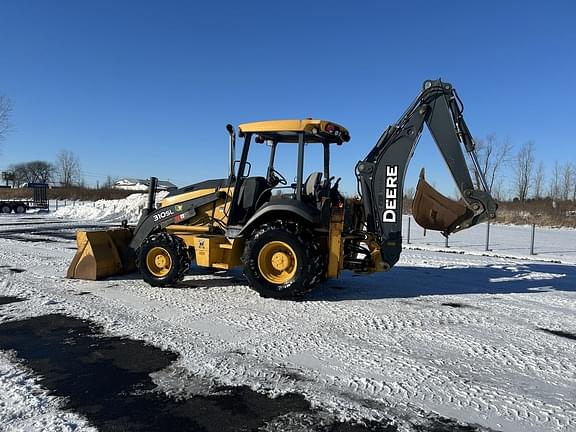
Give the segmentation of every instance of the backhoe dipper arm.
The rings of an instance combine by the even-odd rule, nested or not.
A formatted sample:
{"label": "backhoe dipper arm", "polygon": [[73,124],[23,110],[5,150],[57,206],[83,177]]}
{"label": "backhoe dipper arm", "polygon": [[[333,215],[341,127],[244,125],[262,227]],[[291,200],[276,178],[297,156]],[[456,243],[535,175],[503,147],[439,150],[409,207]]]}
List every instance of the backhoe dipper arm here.
{"label": "backhoe dipper arm", "polygon": [[[364,159],[357,164],[356,171],[363,203],[367,231],[375,235],[380,247],[382,259],[385,265],[392,266],[398,261],[401,252],[402,210],[404,183],[407,167],[426,123],[451,173],[462,196],[463,202],[459,203],[447,199],[434,190],[424,181],[422,171],[419,187],[431,189],[428,203],[432,202],[437,208],[448,205],[459,214],[447,224],[438,223],[434,227],[446,235],[472,226],[495,217],[497,206],[489,193],[474,150],[475,144],[462,115],[463,107],[452,85],[438,80],[424,82],[423,90],[395,125],[388,127],[375,146]],[[482,187],[476,190],[470,175],[462,149],[462,144],[470,155]],[[435,209],[429,211],[432,218],[436,217]]]}

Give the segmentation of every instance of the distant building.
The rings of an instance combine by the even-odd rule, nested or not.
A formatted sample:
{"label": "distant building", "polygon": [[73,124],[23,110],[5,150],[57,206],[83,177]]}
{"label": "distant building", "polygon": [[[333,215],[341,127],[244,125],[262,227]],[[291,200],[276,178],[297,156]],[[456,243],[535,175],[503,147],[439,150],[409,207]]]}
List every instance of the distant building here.
{"label": "distant building", "polygon": [[[149,180],[129,178],[125,178],[115,182],[113,187],[116,189],[128,190],[133,191],[147,191],[149,186]],[[178,188],[172,183],[168,181],[163,181],[159,180],[158,183],[157,190],[166,191],[170,191]]]}

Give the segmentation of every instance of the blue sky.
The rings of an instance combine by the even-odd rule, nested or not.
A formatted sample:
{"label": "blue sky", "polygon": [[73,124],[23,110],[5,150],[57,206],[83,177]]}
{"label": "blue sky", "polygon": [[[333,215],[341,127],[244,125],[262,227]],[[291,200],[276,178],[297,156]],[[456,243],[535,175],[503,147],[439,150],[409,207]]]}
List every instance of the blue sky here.
{"label": "blue sky", "polygon": [[[344,190],[355,191],[354,165],[366,155],[386,126],[396,120],[420,90],[423,79],[440,77],[454,84],[464,102],[466,119],[473,134],[480,138],[492,132],[518,146],[534,139],[537,158],[551,167],[555,161],[576,160],[574,132],[576,84],[576,7],[572,1],[475,2],[295,1],[286,2],[96,1],[0,1],[0,91],[12,98],[15,108],[12,119],[15,129],[1,148],[0,171],[12,163],[38,159],[53,161],[62,148],[78,154],[87,183],[94,184],[107,176],[144,178],[154,175],[181,185],[227,175],[225,124],[267,119],[315,117],[331,119],[350,128],[352,142],[333,151],[333,173],[343,177]],[[448,172],[429,136],[424,135],[410,167],[406,186],[413,185],[420,167],[426,166],[429,179],[447,193],[454,191]],[[313,151],[307,160],[307,170],[320,166],[322,162]],[[291,176],[293,155],[284,159],[284,174]],[[257,173],[261,158],[256,154],[252,173]]]}

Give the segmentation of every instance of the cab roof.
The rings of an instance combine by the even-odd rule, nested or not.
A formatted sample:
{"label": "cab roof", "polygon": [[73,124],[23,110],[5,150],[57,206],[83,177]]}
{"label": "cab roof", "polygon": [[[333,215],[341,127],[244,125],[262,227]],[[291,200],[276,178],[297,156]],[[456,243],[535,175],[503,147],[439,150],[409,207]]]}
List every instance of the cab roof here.
{"label": "cab roof", "polygon": [[304,138],[306,143],[321,143],[325,142],[332,143],[341,144],[350,140],[350,134],[346,128],[334,122],[317,119],[306,119],[302,120],[275,120],[246,123],[239,125],[240,134],[251,133],[255,134],[263,140],[270,140],[279,142],[294,143],[298,143],[298,132],[304,132],[305,136]]}

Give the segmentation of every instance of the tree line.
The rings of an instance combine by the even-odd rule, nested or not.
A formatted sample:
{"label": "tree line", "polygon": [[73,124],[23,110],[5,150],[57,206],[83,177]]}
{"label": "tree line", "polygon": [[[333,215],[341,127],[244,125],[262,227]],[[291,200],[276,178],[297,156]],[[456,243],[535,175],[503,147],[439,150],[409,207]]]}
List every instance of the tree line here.
{"label": "tree line", "polygon": [[58,183],[63,187],[77,186],[82,185],[83,181],[81,173],[79,158],[72,152],[67,150],[63,150],[58,153],[55,163],[38,160],[13,164],[8,167],[8,171],[13,174],[13,184],[17,187],[27,183]]}
{"label": "tree line", "polygon": [[[481,170],[485,177],[489,190],[497,200],[517,200],[521,202],[525,202],[530,199],[543,199],[548,198],[557,201],[576,201],[576,164],[570,160],[560,163],[556,161],[549,171],[543,161],[537,162],[534,153],[534,141],[528,141],[515,151],[509,139],[500,139],[493,133],[484,138],[476,140],[476,150]],[[480,188],[480,179],[476,176],[476,186]],[[473,173],[472,162],[470,166]]]}
{"label": "tree line", "polygon": [[[67,187],[81,185],[83,181],[80,168],[80,162],[78,158],[73,152],[66,150],[62,150],[57,156],[55,163],[37,160],[13,164],[8,167],[8,171],[11,175],[13,185],[20,186],[26,183],[54,183],[59,182],[61,186]],[[12,127],[10,120],[10,116],[13,110],[13,105],[10,99],[5,94],[0,94],[0,143],[5,140]]]}
{"label": "tree line", "polygon": [[[509,139],[500,139],[493,133],[481,139],[476,139],[476,150],[481,170],[486,180],[489,190],[497,200],[518,200],[523,203],[532,198],[537,199],[549,198],[558,201],[576,201],[576,163],[572,161],[557,162],[547,169],[543,161],[536,162],[534,151],[534,142],[530,141],[521,146],[516,153]],[[14,173],[15,184],[43,182],[49,183],[59,181],[64,187],[83,184],[78,157],[70,151],[63,150],[58,155],[55,163],[40,161],[25,162],[13,165],[8,169]],[[0,94],[0,143],[4,140],[11,127],[9,117],[12,111],[12,103],[7,96]],[[408,188],[404,195],[410,196],[414,194],[413,188]],[[480,189],[480,178],[475,177],[476,186]],[[475,171],[470,160],[471,173]],[[109,176],[107,183],[111,184],[112,180]]]}

